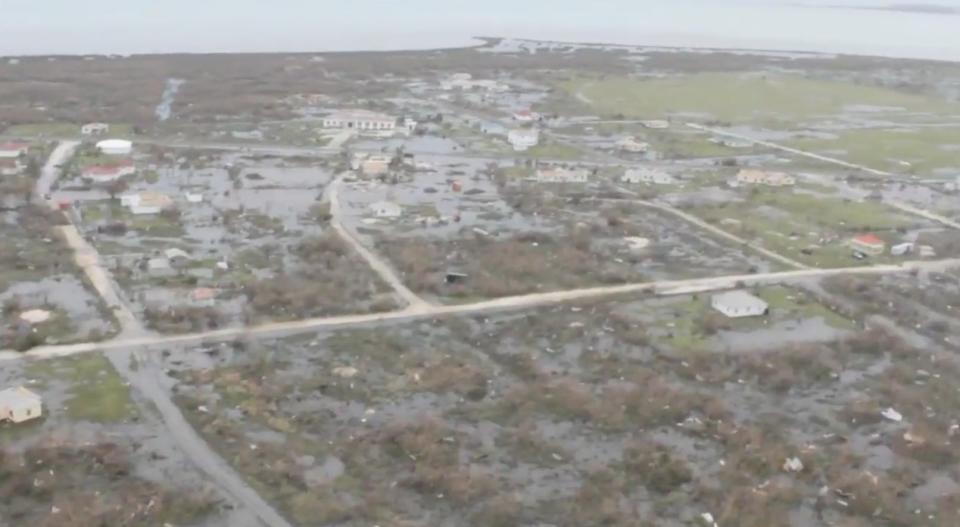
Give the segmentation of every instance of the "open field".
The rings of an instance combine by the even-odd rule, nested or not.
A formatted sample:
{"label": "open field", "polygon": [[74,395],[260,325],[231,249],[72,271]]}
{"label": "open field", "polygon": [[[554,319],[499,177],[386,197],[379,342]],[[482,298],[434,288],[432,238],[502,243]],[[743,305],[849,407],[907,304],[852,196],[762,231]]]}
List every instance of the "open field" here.
{"label": "open field", "polygon": [[656,79],[607,78],[603,79],[580,78],[561,85],[569,94],[590,101],[590,106],[602,116],[620,115],[641,118],[666,118],[672,115],[698,115],[705,119],[738,123],[761,122],[792,122],[836,115],[849,111],[851,107],[883,107],[886,113],[926,113],[944,117],[960,115],[960,105],[929,97],[900,92],[881,87],[812,79],[799,76],[760,73],[742,74],[703,73]]}
{"label": "open field", "polygon": [[939,172],[946,176],[955,176],[960,173],[960,127],[918,127],[914,128],[848,130],[837,133],[835,137],[828,139],[802,139],[789,142],[788,146],[808,151],[832,156],[880,170],[924,176],[931,176]]}

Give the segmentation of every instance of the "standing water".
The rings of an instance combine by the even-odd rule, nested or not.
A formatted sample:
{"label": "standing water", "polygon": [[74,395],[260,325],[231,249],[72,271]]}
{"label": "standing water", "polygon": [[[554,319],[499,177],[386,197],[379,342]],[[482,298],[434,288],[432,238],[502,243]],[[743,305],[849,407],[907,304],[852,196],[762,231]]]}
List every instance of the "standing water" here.
{"label": "standing water", "polygon": [[172,105],[181,86],[185,82],[183,79],[169,78],[166,83],[166,87],[161,99],[160,103],[155,110],[155,114],[160,121],[166,121],[171,117],[172,111]]}

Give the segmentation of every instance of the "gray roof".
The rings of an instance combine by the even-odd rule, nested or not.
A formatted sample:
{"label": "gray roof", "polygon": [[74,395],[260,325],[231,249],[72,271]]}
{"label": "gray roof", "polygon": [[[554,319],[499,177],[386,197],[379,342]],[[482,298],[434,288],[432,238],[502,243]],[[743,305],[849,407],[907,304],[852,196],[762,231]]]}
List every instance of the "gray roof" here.
{"label": "gray roof", "polygon": [[727,307],[739,310],[756,309],[766,310],[769,306],[765,301],[745,291],[739,290],[716,294],[712,298],[713,303],[722,304]]}
{"label": "gray roof", "polygon": [[25,388],[20,387],[16,388],[11,388],[0,390],[0,407],[15,408],[21,408],[35,404],[41,400],[39,396]]}

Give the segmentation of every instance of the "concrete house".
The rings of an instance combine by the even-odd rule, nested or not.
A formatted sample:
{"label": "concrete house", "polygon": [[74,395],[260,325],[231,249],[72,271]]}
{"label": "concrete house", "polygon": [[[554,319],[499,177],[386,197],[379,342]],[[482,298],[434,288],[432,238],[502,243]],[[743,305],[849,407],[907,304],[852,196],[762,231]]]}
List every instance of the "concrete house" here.
{"label": "concrete house", "polygon": [[27,154],[30,146],[28,143],[20,142],[9,142],[0,144],[0,159],[16,159]]}
{"label": "concrete house", "polygon": [[207,287],[199,287],[192,290],[189,295],[191,304],[198,307],[211,307],[215,305],[216,301],[217,292],[215,289]]}
{"label": "concrete house", "polygon": [[769,310],[769,305],[763,300],[745,291],[737,290],[714,295],[711,299],[711,307],[729,318],[740,318],[757,316],[761,316],[767,314]]}
{"label": "concrete house", "polygon": [[42,400],[40,396],[33,392],[23,387],[11,388],[0,391],[0,421],[9,421],[15,423],[19,423],[38,418],[42,416]]}
{"label": "concrete house", "polygon": [[323,119],[323,127],[335,129],[350,129],[364,131],[392,131],[396,129],[397,122],[396,118],[385,114],[364,110],[339,110],[328,116]]}
{"label": "concrete house", "polygon": [[127,156],[131,154],[133,146],[131,141],[120,139],[110,139],[101,141],[96,144],[96,148],[103,154],[106,155]]}
{"label": "concrete house", "polygon": [[24,170],[25,166],[18,158],[0,158],[0,176],[15,176],[19,174]]}
{"label": "concrete house", "polygon": [[741,184],[745,184],[749,185],[756,184],[776,187],[789,186],[795,185],[796,181],[794,177],[784,172],[768,171],[753,169],[741,169],[737,176],[737,182]]}
{"label": "concrete house", "polygon": [[645,168],[627,170],[621,179],[621,182],[635,184],[639,183],[665,185],[674,184],[676,181],[673,176],[661,170]]}
{"label": "concrete house", "polygon": [[376,176],[385,174],[389,172],[391,157],[382,155],[373,155],[368,157],[360,163],[360,168],[364,175],[371,176]]}
{"label": "concrete house", "polygon": [[645,127],[651,129],[665,129],[669,128],[670,124],[667,120],[645,120],[640,123]]}
{"label": "concrete house", "polygon": [[370,209],[373,213],[375,217],[382,218],[396,218],[402,216],[402,207],[394,202],[386,201],[379,201],[370,205]]}
{"label": "concrete house", "polygon": [[81,126],[81,135],[86,136],[103,135],[108,133],[110,129],[109,124],[105,123],[88,123]]}
{"label": "concrete house", "polygon": [[543,183],[586,183],[589,178],[589,172],[584,169],[551,168],[549,169],[538,169],[535,176],[536,181]]}
{"label": "concrete house", "polygon": [[518,110],[513,113],[513,119],[519,122],[526,123],[530,123],[539,120],[539,115],[529,109],[521,109],[523,110]]}
{"label": "concrete house", "polygon": [[121,205],[130,209],[131,213],[138,215],[157,214],[168,208],[173,207],[173,200],[165,194],[149,191],[144,192],[129,194],[121,196]]}
{"label": "concrete house", "polygon": [[635,136],[628,136],[617,141],[616,146],[619,150],[630,153],[645,153],[650,149],[650,145],[648,143],[640,141]]}
{"label": "concrete house", "polygon": [[872,234],[866,234],[855,237],[850,241],[850,245],[853,250],[858,251],[864,254],[876,256],[884,253],[886,249],[886,243],[878,237]]}
{"label": "concrete house", "polygon": [[113,164],[108,164],[92,165],[85,168],[81,174],[83,178],[91,180],[96,183],[104,183],[111,182],[136,173],[135,163],[131,160],[127,160]]}
{"label": "concrete house", "polygon": [[892,246],[890,250],[890,254],[894,256],[903,256],[913,252],[914,250],[914,244],[909,242],[905,242]]}
{"label": "concrete house", "polygon": [[539,144],[539,130],[535,129],[515,129],[508,132],[508,142],[513,146],[514,150],[520,152],[525,151]]}
{"label": "concrete house", "polygon": [[158,277],[165,277],[174,275],[175,273],[170,261],[166,258],[162,257],[152,258],[147,261],[147,271],[151,276]]}

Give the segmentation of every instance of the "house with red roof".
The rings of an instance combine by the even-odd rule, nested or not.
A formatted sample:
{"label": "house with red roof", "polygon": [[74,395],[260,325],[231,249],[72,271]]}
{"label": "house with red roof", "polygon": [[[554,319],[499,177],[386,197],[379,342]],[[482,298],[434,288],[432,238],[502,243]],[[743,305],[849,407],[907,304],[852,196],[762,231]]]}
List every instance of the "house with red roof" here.
{"label": "house with red roof", "polygon": [[513,119],[519,122],[533,122],[539,119],[539,115],[536,113],[528,109],[522,109],[514,112],[513,115]]}
{"label": "house with red roof", "polygon": [[7,142],[0,145],[0,159],[15,159],[27,154],[30,146],[28,143],[20,142]]}
{"label": "house with red roof", "polygon": [[86,167],[81,174],[83,178],[92,180],[97,183],[104,183],[111,182],[126,176],[133,175],[136,171],[134,163],[131,159],[116,163],[92,165]]}
{"label": "house with red roof", "polygon": [[856,237],[851,240],[850,244],[853,249],[868,255],[879,255],[884,253],[886,249],[886,242],[880,238],[872,234],[865,234]]}

